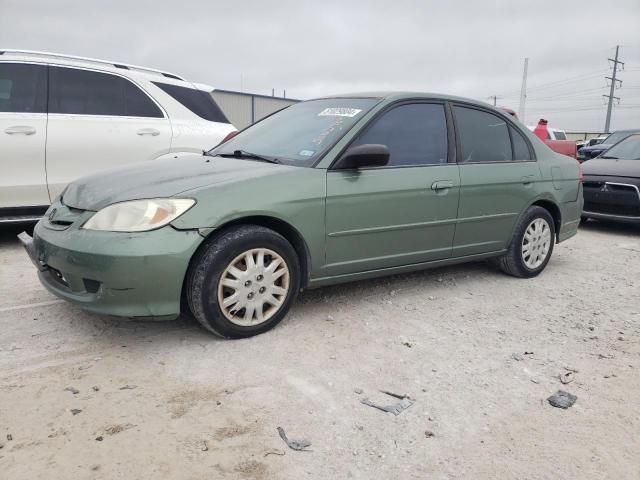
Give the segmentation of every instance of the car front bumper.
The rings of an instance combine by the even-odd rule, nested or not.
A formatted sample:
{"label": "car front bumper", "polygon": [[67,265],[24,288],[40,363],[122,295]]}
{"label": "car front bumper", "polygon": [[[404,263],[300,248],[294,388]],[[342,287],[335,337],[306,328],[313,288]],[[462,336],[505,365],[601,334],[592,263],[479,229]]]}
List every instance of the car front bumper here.
{"label": "car front bumper", "polygon": [[197,231],[179,231],[170,226],[149,232],[123,233],[86,230],[73,226],[63,230],[51,228],[46,217],[35,226],[33,240],[26,234],[19,237],[37,268],[40,281],[54,295],[77,304],[84,309],[101,314],[128,317],[176,318],[180,313],[181,295],[184,278],[192,255],[204,239]]}

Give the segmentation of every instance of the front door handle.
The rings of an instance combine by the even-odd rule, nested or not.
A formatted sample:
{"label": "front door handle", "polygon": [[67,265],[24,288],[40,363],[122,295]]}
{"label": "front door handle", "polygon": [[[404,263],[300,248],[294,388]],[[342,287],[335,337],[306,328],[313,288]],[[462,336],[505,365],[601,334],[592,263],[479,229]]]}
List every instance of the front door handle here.
{"label": "front door handle", "polygon": [[10,135],[17,134],[28,135],[32,135],[36,133],[36,129],[34,127],[28,126],[23,126],[17,125],[19,126],[11,126],[5,129],[5,133]]}
{"label": "front door handle", "polygon": [[142,128],[137,131],[137,134],[141,136],[146,135],[156,136],[160,135],[160,131],[156,129],[152,128]]}
{"label": "front door handle", "polygon": [[436,191],[441,190],[449,189],[453,187],[454,186],[453,181],[449,180],[445,180],[441,181],[437,181],[435,182],[431,185],[431,189]]}

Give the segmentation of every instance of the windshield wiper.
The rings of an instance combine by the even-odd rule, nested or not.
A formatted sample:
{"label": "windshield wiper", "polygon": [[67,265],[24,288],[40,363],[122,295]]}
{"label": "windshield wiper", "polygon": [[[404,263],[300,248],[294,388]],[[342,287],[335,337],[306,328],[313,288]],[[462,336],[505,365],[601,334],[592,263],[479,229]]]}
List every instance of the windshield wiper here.
{"label": "windshield wiper", "polygon": [[276,158],[268,157],[250,152],[243,150],[235,150],[232,152],[219,153],[215,155],[218,156],[228,158],[244,158],[256,160],[265,162],[269,163],[280,164],[282,163]]}
{"label": "windshield wiper", "polygon": [[606,159],[619,159],[618,157],[612,156],[602,156],[599,158]]}

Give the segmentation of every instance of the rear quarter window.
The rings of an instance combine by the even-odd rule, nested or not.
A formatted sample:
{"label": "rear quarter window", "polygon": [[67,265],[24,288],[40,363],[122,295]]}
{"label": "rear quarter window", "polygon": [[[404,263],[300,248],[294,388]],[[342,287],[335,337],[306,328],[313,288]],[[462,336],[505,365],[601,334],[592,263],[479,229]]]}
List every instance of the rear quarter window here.
{"label": "rear quarter window", "polygon": [[151,82],[199,117],[209,121],[221,123],[230,123],[225,115],[209,94],[203,91],[192,88],[157,82]]}

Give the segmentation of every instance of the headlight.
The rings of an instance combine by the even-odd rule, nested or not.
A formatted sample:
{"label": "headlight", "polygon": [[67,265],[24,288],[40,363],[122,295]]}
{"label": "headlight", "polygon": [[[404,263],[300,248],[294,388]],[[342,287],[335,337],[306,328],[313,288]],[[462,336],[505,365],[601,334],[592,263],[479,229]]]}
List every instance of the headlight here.
{"label": "headlight", "polygon": [[146,199],[113,204],[102,209],[92,216],[82,227],[83,229],[119,232],[134,232],[147,231],[159,228],[169,223],[184,213],[196,203],[194,199]]}

